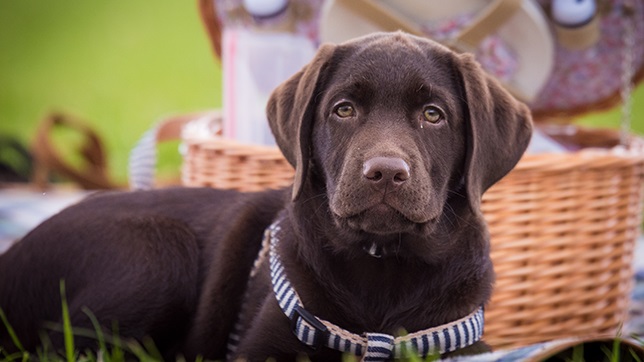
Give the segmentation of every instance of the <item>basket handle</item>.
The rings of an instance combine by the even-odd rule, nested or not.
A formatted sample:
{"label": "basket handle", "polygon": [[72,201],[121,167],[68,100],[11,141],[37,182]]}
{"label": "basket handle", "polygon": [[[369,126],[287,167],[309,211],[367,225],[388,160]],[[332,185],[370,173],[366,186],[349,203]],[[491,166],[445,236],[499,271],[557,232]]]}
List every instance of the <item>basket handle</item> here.
{"label": "basket handle", "polygon": [[[522,0],[494,0],[479,13],[474,20],[453,39],[449,41],[446,45],[456,50],[463,51],[470,51],[478,46],[483,39],[495,31],[516,13],[520,9]],[[426,35],[408,20],[398,14],[394,14],[385,7],[371,0],[336,0],[344,7],[372,21],[385,31],[391,31],[402,30],[408,33],[423,37]]]}
{"label": "basket handle", "polygon": [[128,168],[130,188],[134,190],[141,190],[152,189],[154,186],[156,163],[157,163],[157,145],[163,142],[181,139],[183,127],[187,124],[194,120],[206,118],[210,120],[220,119],[220,112],[216,111],[201,112],[169,117],[164,119],[144,133],[130,153]]}
{"label": "basket handle", "polygon": [[[85,189],[112,189],[120,187],[108,179],[106,157],[100,137],[93,129],[83,122],[66,115],[58,113],[50,113],[41,121],[36,131],[36,136],[32,145],[32,149],[35,161],[34,182],[39,188],[46,188],[48,181],[48,172],[53,171],[77,183]],[[58,152],[52,141],[53,132],[56,127],[65,127],[80,132],[84,138],[84,143],[79,151],[85,164],[82,169],[71,166]]]}
{"label": "basket handle", "polygon": [[215,7],[215,0],[198,0],[199,13],[203,24],[207,31],[212,48],[218,60],[222,58],[222,47],[221,43],[222,33],[222,25],[217,14]]}
{"label": "basket handle", "polygon": [[357,14],[361,14],[365,18],[370,20],[386,31],[394,31],[401,30],[414,35],[420,36],[424,36],[424,34],[408,20],[396,14],[394,14],[382,5],[369,0],[336,0],[339,4]]}
{"label": "basket handle", "polygon": [[451,46],[458,49],[463,49],[467,50],[476,48],[484,38],[493,33],[502,25],[504,24],[520,9],[522,0],[495,0],[478,14],[476,18],[464,29],[455,37]]}
{"label": "basket handle", "polygon": [[[456,36],[443,44],[458,52],[473,52],[483,39],[495,31],[515,14],[521,8],[522,0],[494,0],[482,10],[478,14],[472,22]],[[373,22],[386,31],[394,31],[401,30],[422,37],[427,36],[410,21],[372,0],[335,0],[341,5]],[[514,86],[506,82],[502,82],[503,86],[512,94],[519,99],[526,100],[530,98]]]}

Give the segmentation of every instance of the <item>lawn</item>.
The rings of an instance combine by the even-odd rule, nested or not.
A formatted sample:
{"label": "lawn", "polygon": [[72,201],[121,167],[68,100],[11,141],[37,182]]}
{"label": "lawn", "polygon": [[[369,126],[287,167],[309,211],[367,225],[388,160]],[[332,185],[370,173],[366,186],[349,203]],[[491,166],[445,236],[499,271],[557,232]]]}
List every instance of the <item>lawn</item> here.
{"label": "lawn", "polygon": [[[141,0],[88,1],[72,0],[58,0],[54,2],[31,0],[0,1],[0,135],[14,136],[26,143],[30,142],[38,122],[48,111],[57,110],[75,115],[90,122],[103,138],[109,157],[110,171],[114,179],[125,183],[128,153],[145,130],[162,117],[169,115],[219,107],[221,103],[221,79],[218,62],[212,54],[207,37],[199,18],[196,1],[174,1],[152,2]],[[177,170],[180,159],[175,148],[161,155],[166,170]]]}

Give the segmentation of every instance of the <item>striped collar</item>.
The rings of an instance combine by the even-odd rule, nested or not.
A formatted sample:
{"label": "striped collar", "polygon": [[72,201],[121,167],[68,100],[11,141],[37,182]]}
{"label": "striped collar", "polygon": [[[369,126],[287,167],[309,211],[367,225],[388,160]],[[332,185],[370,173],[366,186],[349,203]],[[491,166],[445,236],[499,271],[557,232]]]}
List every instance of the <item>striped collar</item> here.
{"label": "striped collar", "polygon": [[269,254],[271,281],[276,298],[281,309],[291,322],[293,332],[302,343],[314,348],[325,346],[339,351],[361,356],[363,361],[379,361],[403,357],[410,353],[415,353],[423,357],[433,354],[444,354],[471,345],[480,340],[483,333],[484,314],[482,306],[470,314],[458,320],[436,327],[416,332],[400,337],[377,333],[366,333],[358,335],[345,330],[327,321],[317,318],[305,309],[301,300],[289,281],[277,251],[279,240],[278,235],[280,228],[279,219],[267,229],[264,238],[264,245],[269,244]]}

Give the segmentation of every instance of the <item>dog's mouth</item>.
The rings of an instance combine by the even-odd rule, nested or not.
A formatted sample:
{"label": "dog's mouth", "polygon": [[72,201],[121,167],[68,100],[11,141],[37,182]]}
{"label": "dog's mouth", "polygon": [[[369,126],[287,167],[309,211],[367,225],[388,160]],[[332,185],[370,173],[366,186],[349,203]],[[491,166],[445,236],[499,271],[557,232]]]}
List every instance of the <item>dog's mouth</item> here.
{"label": "dog's mouth", "polygon": [[385,203],[379,203],[347,217],[336,215],[337,218],[343,219],[350,228],[354,230],[380,235],[397,234],[411,232],[432,220],[432,218],[413,215],[407,215],[395,208]]}
{"label": "dog's mouth", "polygon": [[342,250],[346,250],[356,255],[368,255],[376,259],[394,256],[398,258],[404,256],[415,258],[426,249],[425,244],[426,237],[434,231],[440,220],[440,215],[433,215],[429,209],[412,216],[407,216],[405,212],[385,202],[381,201],[360,210],[342,215],[331,207],[333,220],[337,227],[346,233],[345,242],[339,242],[336,246]]}

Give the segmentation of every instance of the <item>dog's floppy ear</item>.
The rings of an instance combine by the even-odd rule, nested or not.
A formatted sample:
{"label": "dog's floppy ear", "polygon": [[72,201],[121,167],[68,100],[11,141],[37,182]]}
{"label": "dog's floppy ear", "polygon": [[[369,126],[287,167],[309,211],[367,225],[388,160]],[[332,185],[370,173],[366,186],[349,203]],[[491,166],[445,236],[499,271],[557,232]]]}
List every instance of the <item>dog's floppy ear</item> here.
{"label": "dog's floppy ear", "polygon": [[295,200],[300,194],[307,173],[310,156],[310,141],[315,109],[316,91],[322,80],[323,71],[334,52],[336,46],[331,44],[323,44],[320,48],[312,61],[301,70],[273,91],[267,105],[267,117],[278,146],[288,161],[295,169],[292,199]]}
{"label": "dog's floppy ear", "polygon": [[532,123],[530,111],[526,105],[518,101],[504,89],[497,81],[486,74],[470,54],[457,55],[458,67],[462,78],[464,93],[466,126],[467,134],[467,152],[465,168],[465,184],[470,206],[475,212],[479,211],[482,194],[495,183],[512,170],[523,154],[529,143],[532,132]]}

